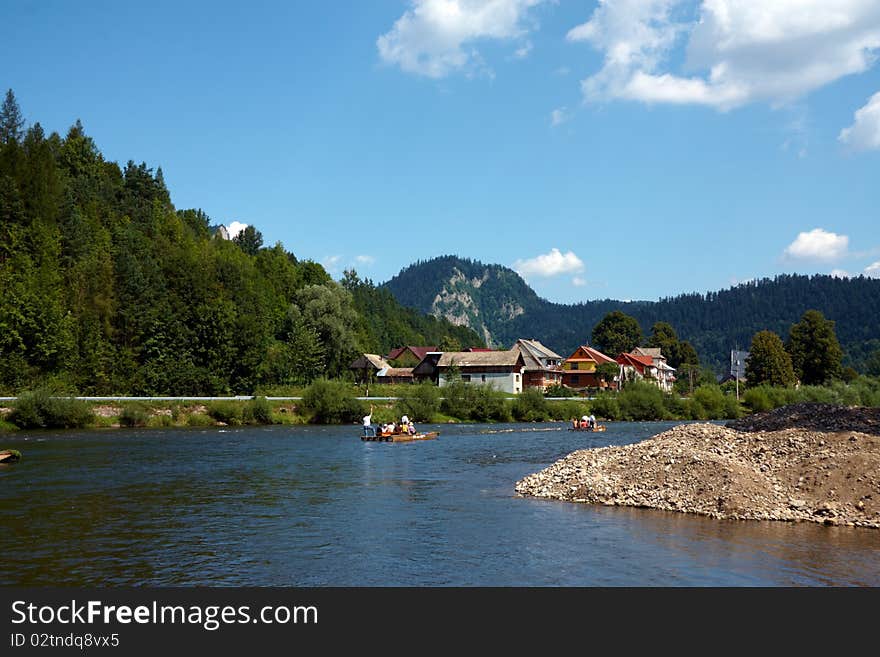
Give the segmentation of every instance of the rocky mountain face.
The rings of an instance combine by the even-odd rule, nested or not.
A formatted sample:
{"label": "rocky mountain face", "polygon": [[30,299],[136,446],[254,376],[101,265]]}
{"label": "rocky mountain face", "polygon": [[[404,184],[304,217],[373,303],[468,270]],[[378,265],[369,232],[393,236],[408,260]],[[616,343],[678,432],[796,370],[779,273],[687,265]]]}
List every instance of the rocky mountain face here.
{"label": "rocky mountain face", "polygon": [[697,350],[701,361],[723,372],[729,361],[730,350],[737,347],[747,349],[755,332],[770,329],[786,339],[791,325],[799,320],[806,310],[816,309],[835,322],[837,335],[845,352],[844,364],[860,368],[880,344],[880,280],[865,278],[841,279],[828,276],[781,275],[706,294],[690,293],[653,302],[642,301],[590,300],[575,304],[559,304],[540,298],[515,271],[503,266],[449,256],[413,263],[383,285],[404,305],[472,328],[493,347],[509,347],[519,338],[536,338],[565,357],[582,344],[589,344],[592,329],[608,311],[620,310],[638,319],[646,339],[656,321],[670,322],[681,340],[689,340]]}

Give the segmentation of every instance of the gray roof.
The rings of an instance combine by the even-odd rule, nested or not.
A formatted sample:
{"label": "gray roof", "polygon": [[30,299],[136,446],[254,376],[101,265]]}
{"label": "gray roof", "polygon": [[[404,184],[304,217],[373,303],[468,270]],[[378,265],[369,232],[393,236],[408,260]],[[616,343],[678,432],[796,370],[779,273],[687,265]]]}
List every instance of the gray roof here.
{"label": "gray roof", "polygon": [[369,365],[378,370],[390,367],[390,366],[381,356],[374,354],[363,354],[350,365],[350,369],[365,369]]}
{"label": "gray roof", "polygon": [[649,356],[653,358],[665,358],[661,352],[661,348],[636,347],[631,353],[636,355],[640,355]]}
{"label": "gray roof", "polygon": [[512,366],[516,365],[522,355],[519,349],[512,349],[507,351],[467,352],[444,352],[440,358],[438,363],[438,367],[448,367],[452,365],[459,367]]}
{"label": "gray roof", "polygon": [[536,340],[519,339],[512,349],[519,349],[522,353],[526,369],[529,370],[554,370],[559,368],[553,366],[547,367],[541,361],[541,359],[549,359],[562,361],[563,357],[553,351]]}

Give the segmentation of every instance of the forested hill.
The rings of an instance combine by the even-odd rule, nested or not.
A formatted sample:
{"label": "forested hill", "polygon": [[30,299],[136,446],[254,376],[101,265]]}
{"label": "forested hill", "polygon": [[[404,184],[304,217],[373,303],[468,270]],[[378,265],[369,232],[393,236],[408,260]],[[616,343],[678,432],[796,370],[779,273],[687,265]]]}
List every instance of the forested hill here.
{"label": "forested hill", "polygon": [[27,128],[11,92],[0,110],[0,392],[8,393],[43,384],[88,394],[205,394],[250,393],[260,386],[305,383],[318,376],[343,374],[358,352],[385,353],[396,345],[454,343],[479,346],[483,341],[470,330],[402,307],[390,293],[350,274],[340,286],[318,264],[297,258],[280,244],[263,248],[260,232],[251,227],[232,242],[213,235],[210,219],[200,210],[175,210],[160,171],[129,161],[125,168],[106,160],[78,121],[63,138],[57,133],[46,135],[38,122]]}
{"label": "forested hill", "polygon": [[447,256],[409,266],[385,284],[403,305],[469,325],[494,344],[507,346],[520,337],[537,338],[563,355],[568,355],[579,345],[589,341],[593,327],[609,311],[620,310],[637,318],[646,337],[655,321],[669,322],[677,330],[679,339],[691,341],[703,362],[721,368],[729,359],[729,351],[737,346],[747,349],[755,332],[765,329],[773,330],[785,338],[791,325],[808,309],[817,309],[836,322],[837,333],[846,353],[846,362],[858,368],[869,354],[880,346],[880,280],[865,278],[842,279],[829,276],[782,275],[706,294],[686,294],[653,302],[624,302],[606,299],[570,305],[552,303],[538,297],[517,273],[505,267]]}

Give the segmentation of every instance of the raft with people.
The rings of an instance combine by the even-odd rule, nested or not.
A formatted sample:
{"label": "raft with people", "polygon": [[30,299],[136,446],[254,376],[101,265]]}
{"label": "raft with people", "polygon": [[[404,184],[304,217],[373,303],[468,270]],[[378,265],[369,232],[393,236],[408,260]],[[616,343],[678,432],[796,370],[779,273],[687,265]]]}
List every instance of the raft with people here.
{"label": "raft with people", "polygon": [[568,430],[572,431],[599,432],[606,431],[606,426],[597,423],[595,416],[591,414],[590,416],[583,416],[579,421],[576,417],[571,419],[571,425]]}
{"label": "raft with people", "polygon": [[11,463],[18,462],[21,458],[21,454],[18,450],[0,450],[0,463]]}
{"label": "raft with people", "polygon": [[403,415],[399,423],[394,422],[384,423],[375,428],[372,424],[372,416],[373,408],[371,405],[370,413],[363,418],[363,432],[361,436],[361,441],[396,442],[410,442],[436,439],[440,432],[418,432],[414,424],[407,415]]}

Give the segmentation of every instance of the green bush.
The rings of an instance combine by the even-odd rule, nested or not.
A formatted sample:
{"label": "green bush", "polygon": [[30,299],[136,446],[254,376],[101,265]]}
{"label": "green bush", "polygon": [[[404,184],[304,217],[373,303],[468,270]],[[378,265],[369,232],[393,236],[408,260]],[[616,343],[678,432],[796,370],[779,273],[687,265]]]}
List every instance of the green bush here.
{"label": "green bush", "polygon": [[413,385],[403,392],[396,405],[396,413],[398,417],[406,415],[415,422],[432,422],[440,409],[440,388],[430,383],[423,383],[417,385]]}
{"label": "green bush", "polygon": [[363,404],[351,393],[351,386],[341,382],[319,379],[312,383],[304,392],[301,407],[311,414],[311,422],[323,424],[334,424],[359,422],[365,413]]}
{"label": "green bush", "polygon": [[590,408],[593,414],[598,418],[609,420],[619,420],[621,417],[621,408],[616,393],[603,392],[590,402]]}
{"label": "green bush", "polygon": [[505,400],[506,395],[487,385],[465,383],[459,380],[442,388],[441,392],[444,398],[440,409],[445,415],[462,420],[507,422],[512,420],[511,410]]}
{"label": "green bush", "polygon": [[243,407],[240,402],[230,401],[218,401],[210,403],[207,410],[208,415],[216,421],[224,423],[231,426],[237,426],[242,424],[244,419]]}
{"label": "green bush", "polygon": [[709,419],[719,419],[725,417],[725,395],[717,385],[702,385],[695,390],[691,398],[691,406],[693,414],[692,419],[706,420]]}
{"label": "green bush", "polygon": [[568,421],[573,418],[579,418],[584,415],[588,415],[590,411],[590,404],[582,401],[556,401],[548,403],[548,408],[549,418],[555,420],[563,420]]}
{"label": "green bush", "polygon": [[621,416],[624,420],[634,420],[638,421],[663,419],[665,415],[663,392],[656,386],[650,383],[636,381],[627,384],[623,390],[618,396]]}
{"label": "green bush", "polygon": [[766,386],[757,386],[759,387],[750,388],[745,391],[743,398],[745,405],[754,413],[772,410],[773,404],[767,391]]}
{"label": "green bush", "polygon": [[150,413],[144,406],[134,403],[130,403],[123,406],[119,419],[120,426],[127,427],[143,427],[147,425],[150,418]]}
{"label": "green bush", "polygon": [[569,398],[578,396],[578,393],[574,390],[566,386],[556,384],[548,387],[544,393],[546,397],[555,398]]}
{"label": "green bush", "polygon": [[275,423],[271,405],[265,397],[256,397],[246,403],[243,409],[243,421],[248,424],[268,425]]}
{"label": "green bush", "polygon": [[664,395],[663,403],[665,412],[666,419],[682,419],[690,417],[690,409],[689,402],[681,397],[677,393]]}
{"label": "green bush", "polygon": [[88,403],[71,397],[55,397],[50,391],[42,389],[26,392],[20,395],[8,420],[17,426],[24,429],[35,428],[80,428],[86,426],[94,420],[94,416]]}
{"label": "green bush", "polygon": [[522,422],[536,422],[547,421],[550,417],[549,405],[547,401],[540,390],[536,388],[528,388],[519,394],[512,404],[512,415],[515,420]]}
{"label": "green bush", "polygon": [[186,420],[187,426],[194,427],[199,427],[214,426],[214,420],[210,417],[206,415],[198,413],[194,413],[187,416]]}

